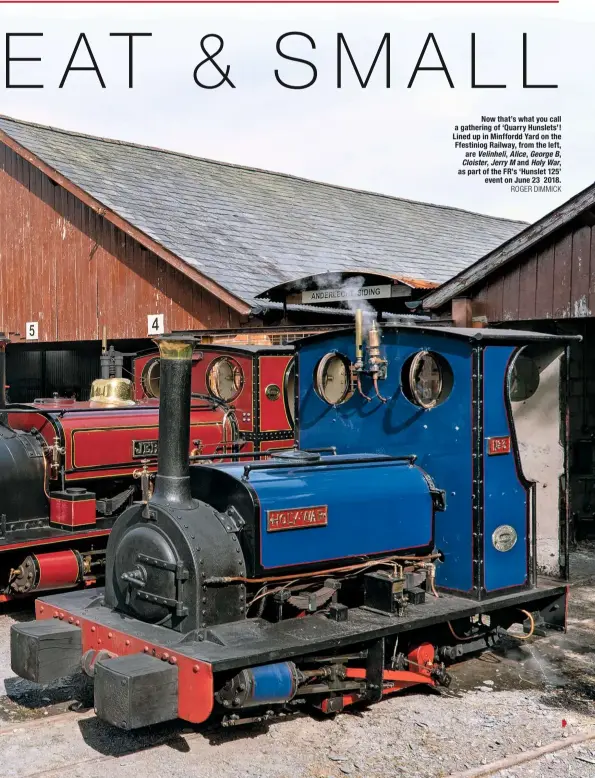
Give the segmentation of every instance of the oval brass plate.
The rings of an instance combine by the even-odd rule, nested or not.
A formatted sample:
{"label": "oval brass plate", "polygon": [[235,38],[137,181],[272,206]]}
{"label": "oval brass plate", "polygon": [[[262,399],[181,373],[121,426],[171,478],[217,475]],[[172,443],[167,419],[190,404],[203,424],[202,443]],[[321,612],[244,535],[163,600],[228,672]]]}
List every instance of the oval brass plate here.
{"label": "oval brass plate", "polygon": [[281,395],[281,391],[279,385],[271,384],[266,387],[265,392],[267,399],[274,401],[278,400]]}
{"label": "oval brass plate", "polygon": [[515,545],[517,541],[517,532],[511,525],[501,525],[495,529],[492,535],[492,542],[496,550],[503,552],[511,550]]}

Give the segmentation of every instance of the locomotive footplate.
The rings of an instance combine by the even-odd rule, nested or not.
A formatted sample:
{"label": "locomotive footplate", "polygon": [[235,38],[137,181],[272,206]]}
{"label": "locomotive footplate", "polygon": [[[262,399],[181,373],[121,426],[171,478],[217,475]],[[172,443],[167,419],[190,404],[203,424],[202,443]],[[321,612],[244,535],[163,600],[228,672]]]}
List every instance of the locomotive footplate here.
{"label": "locomotive footplate", "polygon": [[[350,608],[347,621],[337,621],[320,614],[272,623],[257,618],[220,625],[204,631],[181,635],[163,627],[142,622],[113,611],[102,604],[102,590],[82,590],[36,600],[37,621],[12,626],[12,665],[14,670],[30,680],[46,682],[52,674],[51,665],[63,670],[53,650],[63,631],[71,652],[78,650],[88,665],[96,661],[103,670],[112,668],[114,673],[96,673],[96,700],[105,698],[98,686],[104,676],[110,689],[116,672],[129,697],[144,681],[144,674],[154,682],[161,676],[170,696],[167,718],[172,718],[172,688],[176,688],[178,717],[198,724],[212,713],[214,693],[213,678],[215,674],[286,660],[297,661],[314,653],[342,651],[402,633],[413,633],[482,614],[488,615],[521,609],[532,612],[535,627],[565,630],[567,587],[540,584],[536,589],[504,595],[480,602],[449,595],[428,598],[424,604],[410,606],[403,616],[383,614],[362,608]],[[123,656],[145,655],[142,666],[127,674]],[[73,627],[81,629],[81,644],[73,639]],[[52,630],[42,629],[48,618],[56,625]],[[164,669],[169,666],[177,668],[175,678]],[[72,656],[68,657],[67,667],[72,670]],[[134,699],[130,697],[129,704],[134,709]]]}

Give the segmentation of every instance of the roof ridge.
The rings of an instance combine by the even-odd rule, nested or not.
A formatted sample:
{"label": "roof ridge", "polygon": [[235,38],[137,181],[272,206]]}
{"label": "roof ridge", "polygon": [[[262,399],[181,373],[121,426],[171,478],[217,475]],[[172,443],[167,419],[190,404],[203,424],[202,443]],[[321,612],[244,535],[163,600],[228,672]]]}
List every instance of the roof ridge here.
{"label": "roof ridge", "polygon": [[[521,256],[521,263],[526,261],[527,252],[536,250],[540,243],[565,227],[586,210],[592,208],[595,197],[595,181],[578,193],[531,224],[484,255],[429,293],[424,299],[424,306],[431,310],[440,307],[477,284],[481,283],[490,273],[498,271],[512,261]],[[482,271],[481,268],[490,262],[490,257],[494,264]]]}
{"label": "roof ridge", "polygon": [[213,165],[269,175],[343,191],[387,199],[395,201],[460,213],[506,223],[528,226],[527,222],[519,220],[472,211],[457,207],[410,199],[364,189],[350,187],[343,185],[303,177],[288,173],[206,158],[183,152],[121,140],[88,134],[15,118],[4,114],[0,114],[0,120],[6,120],[21,125],[35,128],[73,137],[77,137],[109,144],[125,146],[208,163]]}

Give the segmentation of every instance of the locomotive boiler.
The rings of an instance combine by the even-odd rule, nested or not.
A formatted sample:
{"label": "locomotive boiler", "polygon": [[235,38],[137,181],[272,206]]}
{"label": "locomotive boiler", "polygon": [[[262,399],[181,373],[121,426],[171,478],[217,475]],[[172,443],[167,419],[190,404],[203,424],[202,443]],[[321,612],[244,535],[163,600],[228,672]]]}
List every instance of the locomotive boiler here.
{"label": "locomotive boiler", "polygon": [[116,521],[107,545],[105,589],[64,593],[36,600],[37,621],[11,627],[11,663],[18,676],[42,683],[82,669],[93,678],[96,715],[118,727],[132,729],[180,717],[197,724],[216,714],[227,725],[263,719],[310,704],[329,714],[357,702],[373,702],[411,685],[449,685],[448,663],[494,645],[518,622],[529,635],[565,628],[566,586],[537,580],[537,530],[541,503],[523,470],[524,442],[517,438],[513,401],[527,414],[538,389],[518,390],[520,358],[532,360],[544,374],[565,349],[565,339],[522,332],[370,326],[366,337],[360,319],[356,330],[315,336],[297,344],[295,394],[296,449],[263,461],[190,466],[188,457],[192,339],[161,338],[161,396],[159,465],[152,499],[133,503]]}
{"label": "locomotive boiler", "polygon": [[[128,399],[129,382],[121,379],[100,379],[94,383],[91,402],[79,402],[63,398],[36,401],[28,405],[6,404],[4,394],[0,391],[0,602],[39,591],[92,585],[103,578],[107,537],[116,517],[136,499],[148,498],[151,487],[150,479],[156,468],[159,404],[156,399],[138,403]],[[189,422],[189,452],[198,456],[220,456],[234,450],[238,440],[236,416],[232,406],[207,395],[193,398]],[[4,386],[4,359],[7,340],[0,336],[0,387]]]}

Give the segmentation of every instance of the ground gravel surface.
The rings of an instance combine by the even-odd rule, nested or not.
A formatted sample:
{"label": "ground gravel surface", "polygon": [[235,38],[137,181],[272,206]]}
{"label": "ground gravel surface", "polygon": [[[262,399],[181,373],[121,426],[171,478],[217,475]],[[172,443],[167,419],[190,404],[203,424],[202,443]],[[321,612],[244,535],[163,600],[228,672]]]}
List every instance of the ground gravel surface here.
{"label": "ground gravel surface", "polygon": [[[15,678],[9,667],[9,627],[16,620],[31,618],[21,611],[0,615],[0,678],[5,686],[0,701],[0,777],[5,778],[180,778],[341,778],[441,778],[582,733],[595,732],[595,589],[589,580],[595,569],[595,555],[585,555],[572,593],[569,634],[556,634],[520,645],[513,641],[501,651],[464,662],[453,669],[453,685],[438,694],[426,689],[414,689],[370,707],[326,719],[303,714],[264,725],[222,730],[206,727],[196,729],[177,723],[133,734],[122,733],[97,720],[88,708],[91,698],[86,682],[69,678],[44,689]],[[493,775],[503,778],[595,778],[595,739]],[[68,709],[73,696],[83,703],[76,713]]]}

